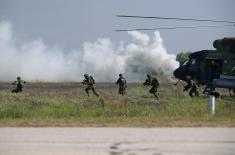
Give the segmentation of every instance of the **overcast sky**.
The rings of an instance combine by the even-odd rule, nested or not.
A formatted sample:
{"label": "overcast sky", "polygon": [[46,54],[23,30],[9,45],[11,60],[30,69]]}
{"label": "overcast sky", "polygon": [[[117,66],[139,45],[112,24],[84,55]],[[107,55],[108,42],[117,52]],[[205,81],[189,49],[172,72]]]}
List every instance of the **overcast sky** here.
{"label": "overcast sky", "polygon": [[[203,22],[190,22],[174,21],[154,20],[132,19],[121,19],[116,17],[117,14],[153,16],[177,17],[186,18],[196,18],[224,20],[231,20],[235,21],[235,0],[0,0],[0,21],[5,20],[11,23],[15,35],[24,38],[41,38],[47,45],[56,45],[67,50],[76,49],[82,49],[82,44],[86,41],[92,42],[99,38],[109,38],[117,43],[121,40],[130,43],[130,39],[126,32],[115,32],[115,29],[136,28],[151,28],[156,27],[208,25],[220,25],[222,24]],[[207,28],[189,29],[167,30],[159,30],[164,42],[165,47],[169,53],[178,53],[184,51],[195,51],[205,49],[213,49],[212,44],[213,40],[225,37],[235,37],[235,27],[225,27],[221,28]],[[154,31],[147,31],[148,35],[153,35]]]}

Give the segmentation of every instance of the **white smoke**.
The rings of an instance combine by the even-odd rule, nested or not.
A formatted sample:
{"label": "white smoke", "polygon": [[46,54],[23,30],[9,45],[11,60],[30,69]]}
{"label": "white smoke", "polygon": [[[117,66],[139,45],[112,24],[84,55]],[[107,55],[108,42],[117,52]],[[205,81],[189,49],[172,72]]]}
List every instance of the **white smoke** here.
{"label": "white smoke", "polygon": [[153,37],[151,38],[146,34],[138,32],[131,32],[127,33],[133,38],[133,43],[126,45],[121,41],[116,48],[110,39],[106,38],[98,39],[93,43],[89,42],[84,42],[82,50],[64,51],[63,49],[56,46],[47,46],[41,39],[37,39],[23,42],[13,35],[11,24],[6,21],[0,21],[0,81],[9,81],[14,80],[17,76],[21,76],[23,80],[33,81],[37,80],[44,81],[79,81],[83,78],[83,74],[86,73],[93,75],[97,81],[104,82],[112,82],[116,80],[119,73],[124,73],[128,81],[134,81],[146,75],[146,73],[162,73],[168,77],[171,76],[173,70],[178,67],[178,63],[175,60],[175,55],[169,55],[163,45],[163,41],[158,31],[155,32]]}

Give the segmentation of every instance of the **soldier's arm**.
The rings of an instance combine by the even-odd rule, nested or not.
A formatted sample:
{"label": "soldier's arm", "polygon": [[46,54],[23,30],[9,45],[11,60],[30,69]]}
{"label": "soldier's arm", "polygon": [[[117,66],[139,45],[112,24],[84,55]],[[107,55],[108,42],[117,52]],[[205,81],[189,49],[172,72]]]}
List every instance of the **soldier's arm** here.
{"label": "soldier's arm", "polygon": [[82,82],[82,84],[87,84],[87,81],[84,79]]}
{"label": "soldier's arm", "polygon": [[150,82],[146,79],[144,83],[142,84],[145,85],[146,85]]}
{"label": "soldier's arm", "polygon": [[17,81],[15,81],[11,84],[14,85],[18,84],[17,83]]}
{"label": "soldier's arm", "polygon": [[119,84],[120,80],[119,78],[116,82],[116,84]]}

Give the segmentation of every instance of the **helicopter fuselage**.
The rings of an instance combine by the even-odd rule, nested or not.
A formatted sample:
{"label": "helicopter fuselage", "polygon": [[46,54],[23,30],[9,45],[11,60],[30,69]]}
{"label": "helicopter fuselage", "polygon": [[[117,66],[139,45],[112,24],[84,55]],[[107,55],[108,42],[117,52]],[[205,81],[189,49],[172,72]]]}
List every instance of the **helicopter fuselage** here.
{"label": "helicopter fuselage", "polygon": [[214,46],[217,50],[204,50],[196,52],[193,53],[189,55],[189,60],[182,65],[178,68],[173,73],[175,77],[181,80],[186,81],[186,76],[189,76],[195,80],[196,80],[199,85],[206,85],[206,86],[211,88],[212,90],[216,88],[228,88],[235,89],[235,51],[234,47],[235,43],[235,38],[225,38],[223,39],[214,41]]}

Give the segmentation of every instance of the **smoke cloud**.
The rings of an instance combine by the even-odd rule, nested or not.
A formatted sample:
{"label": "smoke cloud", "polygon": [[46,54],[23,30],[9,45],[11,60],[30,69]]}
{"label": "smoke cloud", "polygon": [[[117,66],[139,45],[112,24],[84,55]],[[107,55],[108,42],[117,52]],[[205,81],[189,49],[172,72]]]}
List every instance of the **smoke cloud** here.
{"label": "smoke cloud", "polygon": [[175,55],[168,54],[163,44],[163,41],[158,31],[151,37],[146,34],[135,31],[136,32],[128,32],[128,33],[132,39],[132,43],[125,45],[122,40],[119,44],[115,44],[108,38],[100,38],[93,42],[85,42],[81,50],[65,51],[61,48],[56,46],[49,46],[44,43],[42,39],[37,39],[26,41],[19,40],[14,34],[10,23],[6,21],[0,21],[0,81],[13,81],[17,76],[21,76],[23,80],[33,81],[37,80],[44,81],[50,81],[54,82],[61,81],[79,81],[83,78],[83,74],[87,73],[93,75],[98,82],[112,82],[116,80],[119,73],[123,73],[126,77],[128,81],[137,81],[148,73],[161,73],[168,77],[172,75],[173,70],[178,66],[178,62],[175,61]]}

